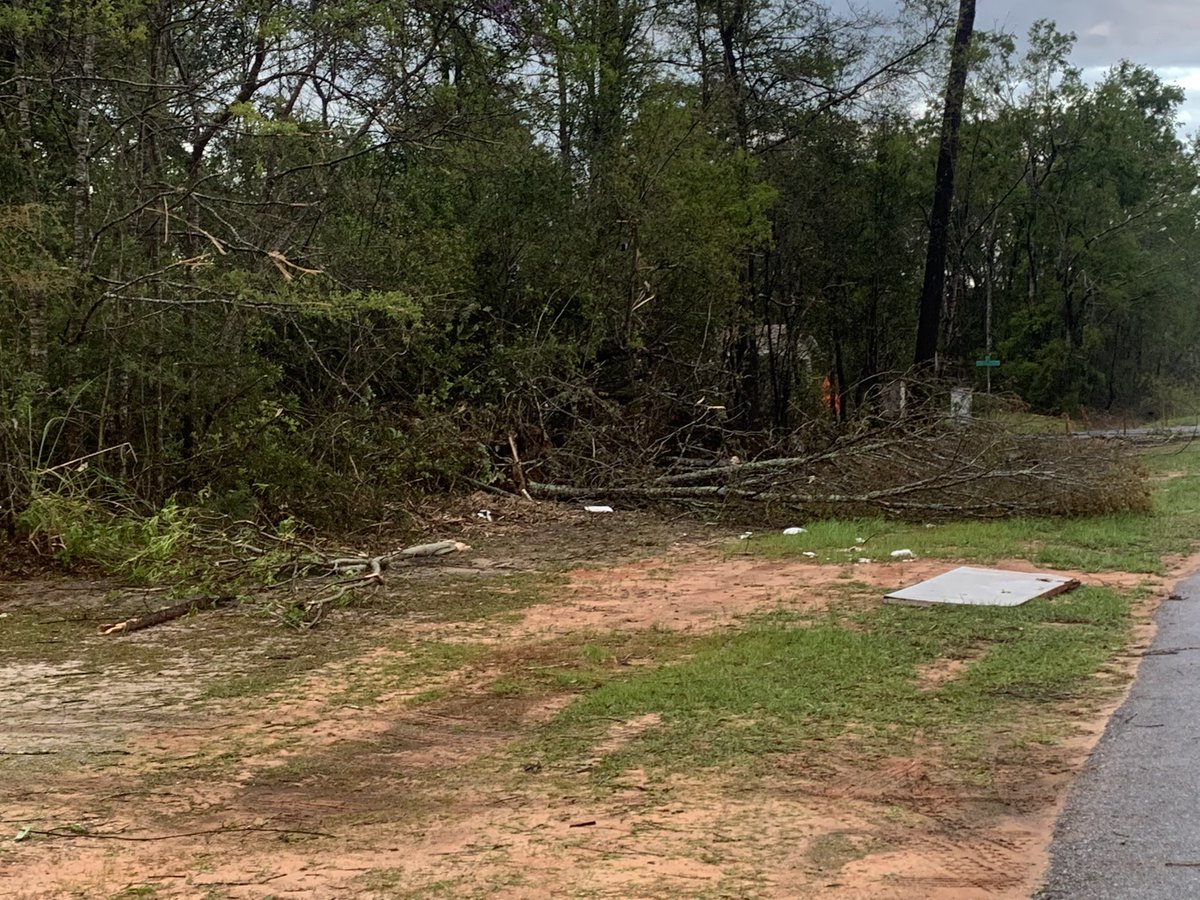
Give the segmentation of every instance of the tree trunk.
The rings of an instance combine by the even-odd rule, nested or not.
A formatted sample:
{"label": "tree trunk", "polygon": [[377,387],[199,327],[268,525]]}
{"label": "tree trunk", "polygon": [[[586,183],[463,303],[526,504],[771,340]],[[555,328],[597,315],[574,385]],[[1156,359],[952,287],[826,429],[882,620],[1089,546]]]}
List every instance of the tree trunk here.
{"label": "tree trunk", "polygon": [[24,34],[18,32],[14,51],[15,55],[14,72],[17,96],[17,115],[19,127],[18,142],[24,175],[27,179],[26,194],[32,195],[35,177],[32,104],[30,97],[30,86],[27,65],[27,48]]}
{"label": "tree trunk", "polygon": [[975,15],[975,0],[960,0],[958,24],[952,49],[950,70],[947,83],[930,223],[930,233],[920,306],[915,358],[917,368],[932,369],[936,359],[945,279],[950,217],[954,186],[954,174],[968,65],[968,55]]}
{"label": "tree trunk", "polygon": [[737,38],[745,23],[745,11],[740,0],[732,0],[731,9],[719,0],[716,6],[717,24],[723,54],[725,88],[733,117],[738,148],[747,150],[749,139],[749,132],[745,93],[741,73],[741,57],[736,44]]}
{"label": "tree trunk", "polygon": [[564,177],[569,185],[573,167],[572,158],[572,124],[569,90],[569,76],[564,56],[565,50],[560,47],[556,55],[557,108],[558,120],[558,135],[560,162]]}
{"label": "tree trunk", "polygon": [[90,169],[92,108],[94,91],[93,83],[96,37],[90,26],[83,43],[80,64],[80,77],[75,134],[75,174],[73,240],[74,262],[77,269],[82,272],[88,267],[90,254],[90,235],[88,227],[91,188]]}

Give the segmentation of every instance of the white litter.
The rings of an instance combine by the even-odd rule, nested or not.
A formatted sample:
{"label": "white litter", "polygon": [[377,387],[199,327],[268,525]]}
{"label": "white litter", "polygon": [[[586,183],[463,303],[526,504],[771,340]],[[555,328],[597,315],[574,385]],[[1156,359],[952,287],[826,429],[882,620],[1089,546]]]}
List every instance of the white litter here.
{"label": "white litter", "polygon": [[475,513],[476,518],[484,520],[488,522],[492,522],[493,518],[492,513],[488,510],[481,510]]}
{"label": "white litter", "polygon": [[740,540],[746,540],[750,538],[753,534],[753,532],[747,531],[738,536]]}
{"label": "white litter", "polygon": [[805,551],[802,555],[807,558],[816,558],[817,554],[811,551]]}
{"label": "white litter", "polygon": [[856,563],[863,564],[868,564],[872,562],[872,560],[868,558],[859,558]]}
{"label": "white litter", "polygon": [[1079,582],[1071,577],[1046,573],[1033,573],[970,567],[959,567],[927,580],[887,595],[884,602],[918,605],[949,604],[960,605],[1014,607],[1036,598],[1050,596],[1079,587]]}
{"label": "white litter", "polygon": [[790,536],[807,533],[807,529],[800,527],[788,527],[783,530],[783,534]]}
{"label": "white litter", "polygon": [[858,546],[859,545],[865,544],[865,539],[861,537],[857,537],[855,538],[855,542]]}
{"label": "white litter", "polygon": [[890,553],[890,557],[897,559],[910,559],[914,558],[913,550],[907,549],[897,549]]}
{"label": "white litter", "polygon": [[585,511],[592,513],[613,513],[614,509],[610,506],[604,505],[592,505],[584,507]]}

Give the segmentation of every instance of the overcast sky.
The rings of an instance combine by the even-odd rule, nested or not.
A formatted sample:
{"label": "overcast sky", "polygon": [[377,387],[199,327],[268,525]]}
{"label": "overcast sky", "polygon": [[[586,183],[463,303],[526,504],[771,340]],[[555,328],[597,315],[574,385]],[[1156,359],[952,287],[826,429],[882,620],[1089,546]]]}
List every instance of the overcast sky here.
{"label": "overcast sky", "polygon": [[1183,112],[1183,130],[1190,135],[1200,127],[1200,0],[1048,0],[977,0],[976,28],[987,30],[1005,30],[1022,37],[1037,18],[1048,18],[1056,22],[1061,32],[1075,32],[1078,39],[1072,61],[1093,77],[1123,58],[1152,67],[1166,80],[1180,84],[1189,92]]}

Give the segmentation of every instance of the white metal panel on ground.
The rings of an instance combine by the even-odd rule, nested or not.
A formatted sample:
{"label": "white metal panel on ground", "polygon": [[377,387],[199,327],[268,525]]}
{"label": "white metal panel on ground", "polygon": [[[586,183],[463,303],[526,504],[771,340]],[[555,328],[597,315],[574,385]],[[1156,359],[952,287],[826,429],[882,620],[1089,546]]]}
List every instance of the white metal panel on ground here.
{"label": "white metal panel on ground", "polygon": [[935,577],[887,595],[884,602],[917,605],[948,604],[962,605],[1014,607],[1038,597],[1050,596],[1078,587],[1080,582],[1067,576],[970,567],[959,567]]}

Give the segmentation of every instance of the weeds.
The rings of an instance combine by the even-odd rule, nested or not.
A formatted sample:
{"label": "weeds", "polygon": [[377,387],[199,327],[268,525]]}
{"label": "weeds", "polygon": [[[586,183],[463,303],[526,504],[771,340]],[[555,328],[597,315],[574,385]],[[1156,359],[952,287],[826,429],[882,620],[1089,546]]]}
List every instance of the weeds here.
{"label": "weeds", "polygon": [[146,516],[118,503],[93,499],[82,491],[38,491],[20,517],[20,522],[34,546],[66,567],[83,566],[96,567],[139,584],[157,583],[181,576],[193,568],[186,561],[200,534],[200,525],[195,511],[180,507],[172,497],[158,510]]}
{"label": "weeds", "polygon": [[[1033,602],[1014,610],[879,607],[853,614],[834,611],[813,625],[798,627],[785,619],[767,618],[743,631],[702,639],[691,657],[603,683],[568,707],[544,736],[541,751],[552,758],[581,758],[609,724],[657,712],[663,724],[642,734],[604,763],[604,772],[634,767],[677,769],[724,764],[747,764],[773,754],[798,752],[851,732],[866,746],[907,743],[920,734],[938,735],[949,743],[968,745],[993,720],[1010,716],[1016,704],[1061,699],[1089,686],[1089,676],[1123,643],[1128,627],[1130,595],[1100,588],[1082,588],[1070,595]],[[919,684],[918,667],[938,659],[976,656],[961,673],[930,690]]]}

